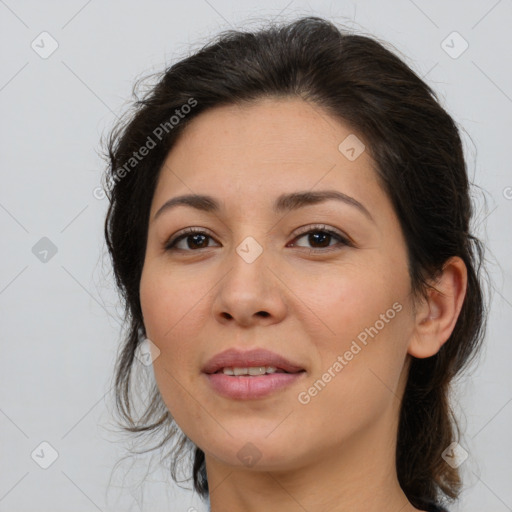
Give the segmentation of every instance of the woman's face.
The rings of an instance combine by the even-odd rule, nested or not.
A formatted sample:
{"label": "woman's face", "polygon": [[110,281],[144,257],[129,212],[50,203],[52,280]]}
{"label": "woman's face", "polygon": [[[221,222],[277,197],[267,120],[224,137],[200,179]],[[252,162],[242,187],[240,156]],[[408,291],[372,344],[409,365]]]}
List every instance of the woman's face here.
{"label": "woman's face", "polygon": [[[414,326],[405,243],[391,203],[378,184],[369,153],[349,127],[329,116],[326,112],[299,99],[265,99],[244,107],[224,106],[207,111],[192,121],[168,156],[160,174],[151,209],[146,253],[140,286],[140,297],[147,337],[161,350],[153,364],[157,383],[167,407],[184,433],[217,464],[275,469],[290,469],[364,446],[369,460],[377,442],[393,440],[406,373],[407,353]],[[263,348],[295,364],[294,373],[262,375],[205,374],[208,361],[228,348],[242,352]],[[197,201],[197,207],[181,204],[159,210],[168,200],[189,194],[208,195],[218,206],[213,211],[211,201]],[[303,201],[285,197],[290,194],[315,194],[326,191],[348,197],[344,200]],[[258,358],[238,366],[273,366]],[[188,227],[202,233],[189,234],[165,248]],[[231,360],[220,360],[219,366],[236,366]]]}

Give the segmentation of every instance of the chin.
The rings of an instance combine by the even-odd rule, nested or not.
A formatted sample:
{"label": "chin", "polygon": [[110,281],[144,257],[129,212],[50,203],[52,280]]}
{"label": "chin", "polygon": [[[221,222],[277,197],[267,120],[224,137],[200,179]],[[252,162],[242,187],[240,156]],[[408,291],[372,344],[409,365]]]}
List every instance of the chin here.
{"label": "chin", "polygon": [[204,439],[204,443],[200,440],[196,443],[205,453],[227,465],[237,467],[244,467],[257,470],[286,470],[296,466],[301,458],[300,454],[297,450],[298,443],[305,440],[296,439],[285,432],[280,436],[275,433],[268,434],[273,430],[271,428],[254,433],[253,429],[237,431],[236,435],[231,436],[227,433],[217,438],[209,437]]}

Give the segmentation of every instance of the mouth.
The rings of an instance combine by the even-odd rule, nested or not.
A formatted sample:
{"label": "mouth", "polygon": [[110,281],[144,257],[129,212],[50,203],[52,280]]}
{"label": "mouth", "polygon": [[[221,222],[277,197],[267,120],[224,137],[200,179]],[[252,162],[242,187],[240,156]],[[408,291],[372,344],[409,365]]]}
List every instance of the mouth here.
{"label": "mouth", "polygon": [[253,367],[224,367],[213,373],[216,374],[222,374],[232,376],[257,376],[273,374],[278,373],[300,373],[306,370],[302,370],[295,372],[289,372],[283,369],[272,366],[255,366]]}
{"label": "mouth", "polygon": [[288,387],[305,376],[306,370],[296,363],[290,361],[284,357],[266,350],[258,349],[243,352],[234,349],[230,349],[215,356],[204,366],[202,370],[209,384],[214,391],[224,397],[232,399],[244,400],[264,398]]}
{"label": "mouth", "polygon": [[246,375],[255,376],[274,373],[298,373],[306,369],[282,356],[273,352],[263,349],[254,349],[247,351],[241,351],[233,348],[222,352],[216,355],[207,362],[202,369],[203,373],[210,374],[223,373],[227,375],[234,375],[239,376]]}

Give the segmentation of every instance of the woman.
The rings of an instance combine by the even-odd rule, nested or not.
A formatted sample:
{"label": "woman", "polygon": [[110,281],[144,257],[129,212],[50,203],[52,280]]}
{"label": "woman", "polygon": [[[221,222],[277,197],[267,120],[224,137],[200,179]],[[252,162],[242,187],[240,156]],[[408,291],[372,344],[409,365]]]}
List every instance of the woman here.
{"label": "woman", "polygon": [[[443,511],[441,503],[455,500],[462,486],[459,469],[464,452],[449,404],[450,382],[476,356],[484,335],[485,311],[480,280],[482,245],[469,231],[472,208],[461,142],[455,122],[439,104],[433,91],[402,61],[373,38],[349,34],[322,18],[308,17],[253,33],[230,31],[165,71],[108,140],[109,171],[106,182],[110,204],[104,230],[118,285],[125,301],[129,330],[118,363],[116,377],[119,408],[130,431],[166,434],[158,447],[174,445],[171,455],[175,464],[181,452],[191,449],[194,489],[209,502],[211,512],[244,510],[375,511]],[[130,378],[143,342],[150,348],[156,385],[151,399],[139,419],[133,415]]]}

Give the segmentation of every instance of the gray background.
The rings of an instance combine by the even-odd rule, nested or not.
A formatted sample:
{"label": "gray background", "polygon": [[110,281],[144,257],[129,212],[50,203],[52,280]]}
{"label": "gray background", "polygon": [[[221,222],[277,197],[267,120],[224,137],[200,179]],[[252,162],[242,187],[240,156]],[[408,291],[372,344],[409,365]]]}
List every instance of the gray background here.
{"label": "gray background", "polygon": [[[510,331],[512,327],[512,246],[511,241],[512,185],[509,148],[512,106],[511,39],[512,5],[511,0],[453,1],[399,0],[384,3],[377,0],[351,1],[248,0],[135,1],[0,1],[1,64],[0,68],[1,146],[0,222],[2,237],[0,280],[1,343],[0,372],[0,511],[185,511],[191,506],[205,510],[197,496],[174,485],[164,471],[146,455],[118,463],[128,445],[112,422],[112,371],[120,334],[120,307],[115,293],[101,230],[108,201],[96,192],[104,165],[98,154],[100,140],[127,106],[135,79],[173,62],[223,29],[257,25],[262,19],[279,15],[284,20],[307,14],[322,15],[393,44],[407,62],[433,86],[443,104],[462,128],[470,177],[480,188],[473,189],[476,208],[475,232],[488,244],[487,263],[493,281],[492,306],[485,349],[478,366],[459,382],[454,408],[462,412],[463,446],[470,455],[461,467],[467,484],[459,506],[453,512],[512,511],[512,385]],[[39,465],[51,462],[52,449],[39,443],[48,442],[59,456],[46,470]],[[46,30],[59,46],[50,56],[52,38],[39,35]],[[449,36],[455,30],[463,39]],[[464,41],[470,45],[461,55]]]}

